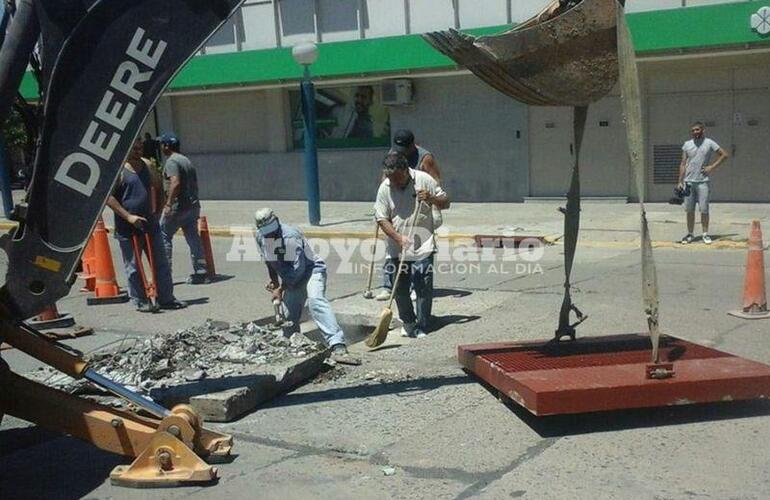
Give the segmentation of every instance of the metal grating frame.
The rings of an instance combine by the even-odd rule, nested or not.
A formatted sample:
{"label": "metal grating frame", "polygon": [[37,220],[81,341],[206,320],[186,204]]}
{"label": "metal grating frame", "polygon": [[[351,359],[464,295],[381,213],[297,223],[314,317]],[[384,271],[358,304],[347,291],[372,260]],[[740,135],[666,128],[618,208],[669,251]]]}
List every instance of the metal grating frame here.
{"label": "metal grating frame", "polygon": [[[648,339],[639,337],[608,342],[604,344],[592,344],[570,343],[523,346],[517,349],[502,349],[496,352],[487,352],[478,356],[497,366],[506,373],[512,373],[526,371],[563,369],[590,366],[608,366],[628,364],[645,364],[650,362],[650,343]],[[696,359],[707,359],[733,356],[717,350],[669,337],[665,337],[660,349],[660,362],[672,362]]]}
{"label": "metal grating frame", "polygon": [[661,363],[673,363],[674,377],[663,379],[648,379],[646,373],[651,354],[649,336],[632,334],[601,337],[585,337],[573,342],[533,341],[458,346],[458,359],[464,368],[537,416],[584,413],[613,410],[766,398],[770,398],[770,366],[670,336],[662,336]]}

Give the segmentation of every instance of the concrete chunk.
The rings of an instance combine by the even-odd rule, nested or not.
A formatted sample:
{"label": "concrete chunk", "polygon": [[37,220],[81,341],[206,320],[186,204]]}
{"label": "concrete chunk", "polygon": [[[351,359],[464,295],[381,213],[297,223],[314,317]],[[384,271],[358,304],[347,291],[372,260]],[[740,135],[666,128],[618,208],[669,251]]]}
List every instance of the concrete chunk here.
{"label": "concrete chunk", "polygon": [[[244,377],[235,377],[231,383],[237,383],[242,386],[206,393],[202,391],[195,395],[188,395],[188,402],[206,421],[215,422],[229,422],[253,410],[263,403],[289,391],[317,375],[320,371],[326,358],[331,354],[328,349],[303,358],[273,366],[265,367],[265,371]],[[211,381],[202,381],[200,389],[212,389],[217,386],[205,383]],[[181,392],[175,391],[174,396],[182,396]]]}

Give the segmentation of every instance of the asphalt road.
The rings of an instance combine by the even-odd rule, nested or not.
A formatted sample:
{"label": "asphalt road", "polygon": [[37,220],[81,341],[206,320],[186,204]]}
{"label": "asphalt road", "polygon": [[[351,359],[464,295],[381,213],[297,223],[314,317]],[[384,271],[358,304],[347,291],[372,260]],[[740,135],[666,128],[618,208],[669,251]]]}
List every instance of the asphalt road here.
{"label": "asphalt road", "polygon": [[[390,338],[388,348],[368,353],[361,343],[353,347],[365,359],[361,367],[337,369],[233,423],[210,426],[234,434],[237,458],[221,467],[222,480],[215,486],[146,491],[112,487],[107,479],[111,468],[127,461],[70,438],[58,436],[7,416],[0,427],[0,498],[18,498],[361,498],[694,499],[770,499],[770,404],[765,401],[613,412],[565,417],[535,418],[514,404],[505,401],[457,367],[457,344],[550,337],[555,327],[562,289],[561,246],[548,247],[540,261],[518,268],[497,256],[477,269],[454,267],[436,277],[438,296],[434,312],[443,327],[421,340]],[[661,292],[662,331],[770,364],[768,323],[743,321],[725,315],[740,304],[746,250],[670,248],[656,250]],[[205,286],[178,285],[177,296],[192,303],[189,309],[145,317],[125,305],[88,307],[78,291],[61,301],[60,308],[74,313],[78,322],[95,327],[98,334],[71,342],[84,352],[128,335],[141,336],[181,328],[211,318],[237,322],[267,316],[272,309],[263,287],[267,275],[259,262],[227,262],[231,241],[216,238],[217,270],[228,279]],[[646,327],[641,305],[638,250],[597,246],[579,251],[574,276],[574,300],[590,317],[579,329],[581,336],[641,332]],[[330,257],[329,293],[338,309],[352,307],[365,282],[364,268],[354,273],[338,272],[339,255]],[[183,282],[187,266],[183,240],[177,239],[175,279]],[[36,364],[13,350],[2,355],[20,373]],[[376,313],[381,304],[362,304]],[[393,467],[393,476],[382,471]]]}

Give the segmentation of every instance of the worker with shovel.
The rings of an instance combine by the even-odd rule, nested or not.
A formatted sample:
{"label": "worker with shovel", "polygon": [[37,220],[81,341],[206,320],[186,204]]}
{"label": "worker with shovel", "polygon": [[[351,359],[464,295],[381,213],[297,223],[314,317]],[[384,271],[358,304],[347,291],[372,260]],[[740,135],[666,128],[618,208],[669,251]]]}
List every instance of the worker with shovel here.
{"label": "worker with shovel", "polygon": [[[402,336],[421,338],[428,334],[432,310],[434,253],[436,253],[434,207],[443,210],[449,208],[450,200],[436,180],[427,173],[409,168],[409,162],[405,155],[393,151],[387,154],[383,163],[383,171],[385,178],[380,185],[375,204],[375,217],[381,229],[388,237],[386,271],[398,277],[392,281],[396,284],[389,300],[395,297],[400,317],[403,323]],[[410,296],[410,282],[415,289],[417,310],[415,314]]]}
{"label": "worker with shovel", "polygon": [[274,302],[283,302],[288,313],[288,319],[294,332],[299,331],[301,313],[306,302],[311,316],[324,336],[325,341],[332,351],[332,360],[343,364],[360,365],[360,361],[348,353],[343,331],[339,325],[330,303],[326,296],[327,266],[321,257],[316,255],[306,238],[297,228],[281,223],[272,210],[264,207],[255,213],[256,235],[257,243],[268,270],[269,281],[266,287],[271,293]]}

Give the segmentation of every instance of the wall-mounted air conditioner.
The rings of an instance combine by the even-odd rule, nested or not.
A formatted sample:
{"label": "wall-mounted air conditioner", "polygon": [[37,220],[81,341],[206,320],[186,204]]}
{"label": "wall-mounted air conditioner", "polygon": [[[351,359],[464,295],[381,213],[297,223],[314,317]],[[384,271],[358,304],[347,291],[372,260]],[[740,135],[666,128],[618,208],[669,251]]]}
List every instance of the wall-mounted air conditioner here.
{"label": "wall-mounted air conditioner", "polygon": [[394,79],[392,80],[387,80],[382,83],[382,102],[384,105],[397,106],[408,105],[413,104],[413,90],[412,81],[407,79]]}

